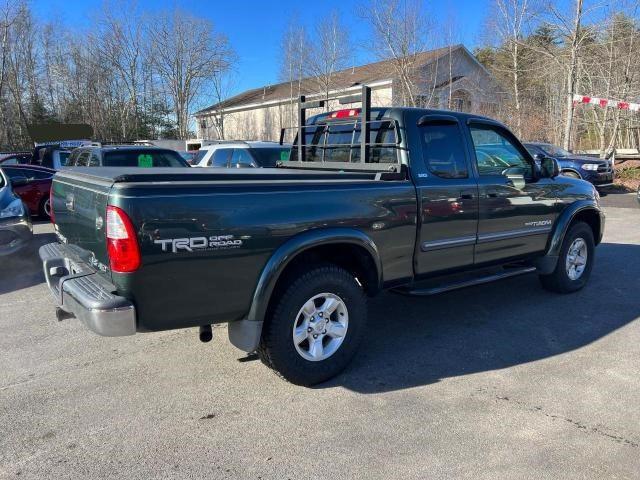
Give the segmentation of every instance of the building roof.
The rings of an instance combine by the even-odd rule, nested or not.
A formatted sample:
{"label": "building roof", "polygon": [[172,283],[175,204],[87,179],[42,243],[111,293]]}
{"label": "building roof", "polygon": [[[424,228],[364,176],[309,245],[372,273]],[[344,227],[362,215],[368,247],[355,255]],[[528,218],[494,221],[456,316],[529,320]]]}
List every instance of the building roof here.
{"label": "building roof", "polygon": [[[199,115],[222,109],[226,109],[292,98],[291,91],[297,96],[298,89],[298,81],[284,82],[248,90],[219,103],[210,106],[195,113],[195,115]],[[340,90],[354,86],[392,78],[394,73],[392,64],[393,58],[335,72],[332,81],[332,89]],[[458,44],[428,51],[417,53],[416,68],[423,67],[453,50],[464,49],[464,45]],[[314,92],[318,91],[317,77],[308,77],[301,80],[301,92]]]}

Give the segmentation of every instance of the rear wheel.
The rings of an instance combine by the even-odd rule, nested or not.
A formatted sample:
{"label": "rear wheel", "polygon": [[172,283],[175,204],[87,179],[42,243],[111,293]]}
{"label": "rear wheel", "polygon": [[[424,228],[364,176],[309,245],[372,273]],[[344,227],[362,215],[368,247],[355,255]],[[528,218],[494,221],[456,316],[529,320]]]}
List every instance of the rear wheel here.
{"label": "rear wheel", "polygon": [[51,217],[51,211],[50,200],[49,196],[45,196],[47,197],[43,198],[40,204],[39,209],[39,216],[42,218],[46,219],[50,219]]}
{"label": "rear wheel", "polygon": [[266,319],[258,352],[263,363],[272,368],[287,380],[295,384],[309,386],[328,380],[342,371],[348,364],[357,350],[365,327],[366,315],[366,299],[362,288],[348,271],[333,265],[321,265],[312,268],[293,280],[277,299],[271,315]]}
{"label": "rear wheel", "polygon": [[595,250],[595,244],[592,230],[589,225],[583,222],[575,222],[570,228],[565,236],[556,267],[553,273],[539,276],[542,286],[546,289],[560,293],[570,293],[579,290],[585,286],[590,276],[593,265]]}

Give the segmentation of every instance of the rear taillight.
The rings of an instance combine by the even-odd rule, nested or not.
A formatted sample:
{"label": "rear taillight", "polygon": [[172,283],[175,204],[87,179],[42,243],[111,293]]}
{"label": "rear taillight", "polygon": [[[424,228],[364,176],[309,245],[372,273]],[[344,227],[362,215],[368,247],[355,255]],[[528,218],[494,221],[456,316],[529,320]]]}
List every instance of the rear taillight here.
{"label": "rear taillight", "polygon": [[49,197],[49,207],[50,219],[52,224],[55,224],[54,206],[53,183],[50,188]]}
{"label": "rear taillight", "polygon": [[125,212],[120,208],[113,206],[107,206],[106,217],[106,232],[107,250],[110,261],[111,270],[115,272],[125,273],[135,271],[140,265],[140,253],[135,231],[133,225]]}

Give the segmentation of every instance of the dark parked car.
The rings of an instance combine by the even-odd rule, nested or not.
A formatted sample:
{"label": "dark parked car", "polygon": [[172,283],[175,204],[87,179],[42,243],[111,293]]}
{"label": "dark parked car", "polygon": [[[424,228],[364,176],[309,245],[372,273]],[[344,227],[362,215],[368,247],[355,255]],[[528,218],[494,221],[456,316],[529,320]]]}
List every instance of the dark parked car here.
{"label": "dark parked car", "polygon": [[32,225],[28,211],[20,197],[13,191],[12,184],[2,168],[0,168],[0,255],[8,255],[20,249],[29,243],[32,237]]}
{"label": "dark parked car", "polygon": [[[289,159],[272,168],[194,168],[184,169],[92,168],[63,170],[54,177],[52,202],[59,243],[45,244],[40,250],[45,276],[57,302],[59,320],[75,316],[100,335],[113,336],[200,326],[200,340],[211,340],[211,324],[227,322],[230,343],[247,352],[257,351],[263,362],[295,384],[312,385],[334,376],[348,364],[362,340],[372,335],[389,335],[368,324],[367,299],[388,288],[407,295],[425,296],[535,271],[545,289],[562,293],[576,292],[587,284],[604,230],[604,218],[594,186],[562,175],[554,158],[543,158],[539,165],[504,124],[477,115],[412,108],[369,108],[370,89],[363,88],[364,107],[319,114],[298,127],[300,134]],[[319,102],[301,102],[301,118]],[[402,327],[402,315],[387,320],[397,329]],[[522,293],[521,308],[527,308],[527,292]]]}
{"label": "dark parked car", "polygon": [[146,168],[153,167],[190,167],[186,160],[179,154],[175,151],[157,147],[135,146],[88,146],[74,149],[67,163],[67,167],[142,167]]}
{"label": "dark parked car", "polygon": [[20,152],[18,153],[14,153],[6,155],[0,159],[0,166],[13,165],[26,164],[30,163],[33,154],[26,152]]}
{"label": "dark parked car", "polygon": [[57,145],[45,145],[35,147],[29,163],[32,165],[40,166],[58,170],[66,165],[71,152],[68,148]]}
{"label": "dark parked car", "polygon": [[43,218],[50,218],[50,190],[53,176],[57,171],[49,168],[32,165],[14,165],[12,166],[2,166],[3,170],[12,183],[14,192],[19,195],[27,207],[31,215],[38,215]]}
{"label": "dark parked car", "polygon": [[194,167],[239,168],[264,168],[275,167],[278,162],[288,160],[291,149],[291,145],[281,145],[275,142],[255,141],[221,141],[200,148],[192,163]]}
{"label": "dark parked car", "polygon": [[197,155],[197,150],[193,151],[177,151],[178,154],[190,164],[188,165],[193,165],[195,159]]}
{"label": "dark parked car", "polygon": [[611,160],[604,160],[592,157],[576,155],[552,144],[539,142],[532,142],[523,144],[536,159],[546,157],[550,157],[554,158],[558,161],[562,175],[586,180],[599,187],[607,186],[613,184],[614,176],[613,164]]}

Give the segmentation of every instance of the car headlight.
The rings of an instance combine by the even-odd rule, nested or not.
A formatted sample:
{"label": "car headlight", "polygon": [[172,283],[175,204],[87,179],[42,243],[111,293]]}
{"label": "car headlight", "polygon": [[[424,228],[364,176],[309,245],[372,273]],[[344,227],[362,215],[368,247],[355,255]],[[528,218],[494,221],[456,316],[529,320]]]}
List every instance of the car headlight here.
{"label": "car headlight", "polygon": [[590,171],[597,171],[599,166],[599,164],[584,164],[583,166],[582,164],[582,169]]}
{"label": "car headlight", "polygon": [[15,199],[17,200],[12,201],[9,205],[0,211],[0,218],[22,217],[25,213],[24,207],[22,201],[19,199]]}

